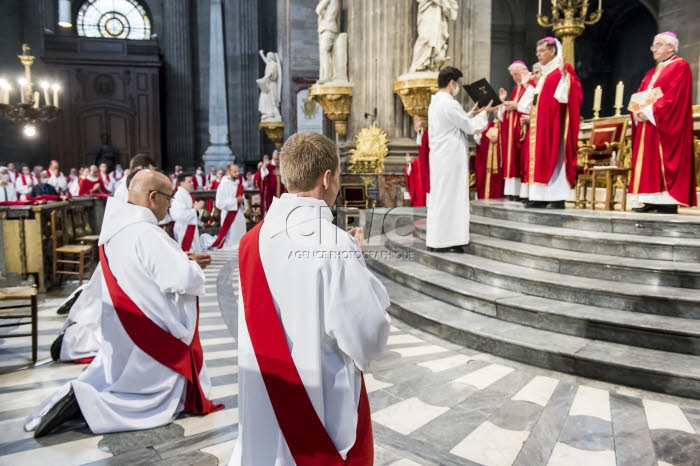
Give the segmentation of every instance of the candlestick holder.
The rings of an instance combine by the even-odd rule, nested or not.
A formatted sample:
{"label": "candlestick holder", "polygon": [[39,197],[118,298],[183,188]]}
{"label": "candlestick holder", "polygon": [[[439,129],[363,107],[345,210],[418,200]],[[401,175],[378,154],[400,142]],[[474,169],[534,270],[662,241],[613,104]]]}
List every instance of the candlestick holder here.
{"label": "candlestick holder", "polygon": [[588,11],[589,5],[588,1],[582,0],[551,0],[552,19],[541,14],[541,3],[538,11],[537,20],[539,25],[546,28],[552,28],[555,35],[562,39],[563,51],[567,62],[573,67],[575,63],[574,50],[574,40],[584,32],[586,25],[594,25],[599,21],[603,13],[602,6],[602,0],[599,4],[598,10],[590,13]]}
{"label": "candlestick holder", "polygon": [[617,117],[621,116],[621,110],[622,106],[615,106],[615,111],[616,109],[614,116]]}
{"label": "candlestick holder", "polygon": [[593,115],[593,119],[599,119],[599,115],[600,109],[595,109],[594,107],[593,111],[594,111]]}

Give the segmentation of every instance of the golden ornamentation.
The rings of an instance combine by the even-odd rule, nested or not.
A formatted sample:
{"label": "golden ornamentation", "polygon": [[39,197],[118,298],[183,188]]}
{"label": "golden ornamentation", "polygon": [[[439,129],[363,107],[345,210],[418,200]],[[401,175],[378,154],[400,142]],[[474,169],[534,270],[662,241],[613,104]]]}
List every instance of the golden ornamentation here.
{"label": "golden ornamentation", "polygon": [[316,100],[322,107],[325,115],[334,122],[336,134],[344,139],[347,132],[347,122],[350,112],[350,106],[352,95],[352,85],[314,84],[309,90],[309,100]]}
{"label": "golden ornamentation", "polygon": [[700,139],[696,136],[694,139],[694,150],[696,182],[696,191],[700,193]]}
{"label": "golden ornamentation", "polygon": [[268,137],[274,144],[276,149],[280,151],[284,135],[284,123],[280,121],[281,122],[260,122],[259,129],[263,130]]}
{"label": "golden ornamentation", "polygon": [[304,115],[307,119],[312,119],[315,114],[317,110],[317,105],[315,101],[307,98],[304,102],[302,108]]}
{"label": "golden ornamentation", "polygon": [[574,53],[574,40],[583,33],[586,25],[595,25],[601,18],[603,10],[599,9],[596,11],[588,14],[589,1],[585,0],[551,0],[552,6],[552,19],[539,13],[537,15],[537,20],[539,25],[546,28],[552,28],[555,35],[562,39],[563,52],[566,60],[571,66],[575,66]]}
{"label": "golden ornamentation", "polygon": [[428,119],[427,121],[428,109],[432,95],[438,92],[437,75],[435,72],[432,76],[399,78],[394,84],[394,93],[398,94],[402,101],[405,111],[412,117],[416,115],[420,117],[424,128],[428,128]]}
{"label": "golden ornamentation", "polygon": [[[354,173],[382,173],[384,170],[384,160],[388,152],[388,139],[384,130],[374,124],[368,128],[363,128],[356,137],[356,148],[350,150],[349,163],[350,170]],[[366,185],[366,180],[363,179]]]}
{"label": "golden ornamentation", "polygon": [[366,189],[370,189],[368,188],[375,182],[376,178],[377,177],[369,176],[362,176],[360,177]]}

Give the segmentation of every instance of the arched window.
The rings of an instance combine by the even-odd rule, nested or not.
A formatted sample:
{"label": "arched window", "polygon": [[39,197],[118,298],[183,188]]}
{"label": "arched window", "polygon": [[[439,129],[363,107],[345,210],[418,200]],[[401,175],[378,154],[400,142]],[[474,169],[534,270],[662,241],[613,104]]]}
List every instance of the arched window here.
{"label": "arched window", "polygon": [[112,38],[138,40],[146,40],[151,38],[151,22],[144,7],[136,0],[87,0],[81,6],[77,15],[77,31],[79,36]]}

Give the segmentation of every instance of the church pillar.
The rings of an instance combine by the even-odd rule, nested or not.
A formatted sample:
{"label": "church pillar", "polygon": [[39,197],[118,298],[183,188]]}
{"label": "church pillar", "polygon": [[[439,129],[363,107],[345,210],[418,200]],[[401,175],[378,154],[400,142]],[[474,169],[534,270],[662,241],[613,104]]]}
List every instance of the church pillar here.
{"label": "church pillar", "polygon": [[223,0],[224,24],[226,28],[225,41],[226,82],[228,90],[227,103],[231,110],[229,119],[230,145],[237,158],[237,162],[261,160],[261,133],[258,126],[260,120],[257,108],[259,94],[258,87],[255,80],[262,75],[262,62],[258,54],[259,47],[258,38],[258,4],[249,0]]}
{"label": "church pillar", "polygon": [[165,151],[166,159],[169,165],[181,164],[187,167],[193,166],[197,157],[194,144],[193,73],[192,69],[191,26],[192,9],[191,0],[169,0],[166,5],[163,14],[163,37],[160,43],[164,60],[164,79],[166,92],[165,99]]}
{"label": "church pillar", "polygon": [[671,31],[677,34],[679,41],[679,56],[687,60],[690,64],[694,79],[693,88],[693,104],[699,103],[698,92],[698,88],[700,81],[700,3],[677,0],[661,0],[659,3],[658,32]]}

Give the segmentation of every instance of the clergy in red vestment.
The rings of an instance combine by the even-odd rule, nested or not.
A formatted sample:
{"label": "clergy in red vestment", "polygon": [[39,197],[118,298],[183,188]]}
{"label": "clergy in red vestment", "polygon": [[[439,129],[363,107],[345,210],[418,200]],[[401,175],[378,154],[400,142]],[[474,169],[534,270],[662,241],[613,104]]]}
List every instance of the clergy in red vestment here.
{"label": "clergy in red vestment", "polygon": [[422,173],[422,167],[420,163],[420,157],[413,159],[410,154],[406,151],[406,165],[404,171],[404,176],[412,207],[422,207],[426,205],[426,199]]}
{"label": "clergy in red vestment", "polygon": [[531,113],[529,145],[530,152],[528,174],[530,182],[528,207],[542,208],[547,207],[561,209],[565,208],[565,200],[570,198],[572,189],[576,181],[577,146],[580,121],[580,106],[582,98],[581,84],[573,68],[567,63],[559,50],[560,44],[552,37],[547,37],[537,42],[537,57],[542,66],[542,77],[537,85]]}
{"label": "clergy in red vestment", "polygon": [[279,154],[276,149],[273,153],[271,163],[268,159],[264,158],[262,167],[254,176],[254,185],[260,191],[261,197],[263,214],[267,213],[272,203],[274,197],[278,198],[287,191],[281,177],[279,169]]}
{"label": "clergy in red vestment", "polygon": [[477,199],[494,199],[503,197],[503,162],[499,144],[501,123],[499,122],[491,121],[484,131],[474,136],[477,145],[475,156],[475,173],[476,181]]}
{"label": "clergy in red vestment", "polygon": [[529,82],[522,83],[522,72],[527,71],[527,67],[523,61],[517,59],[507,69],[517,85],[511,90],[510,100],[506,100],[508,92],[502,87],[499,91],[499,96],[503,103],[498,112],[498,118],[501,122],[498,143],[503,162],[504,194],[509,200],[518,200],[520,196],[522,172],[523,167],[521,158],[523,129],[520,120],[521,114],[518,110],[518,104],[527,89]]}
{"label": "clergy in red vestment", "polygon": [[83,179],[80,182],[79,196],[108,196],[109,193],[99,176],[100,173],[96,165],[92,165],[89,170],[89,174]]}
{"label": "clergy in red vestment", "polygon": [[692,89],[693,78],[688,62],[677,56],[678,46],[677,36],[671,32],[665,32],[655,36],[651,50],[657,66],[646,74],[637,92],[657,89],[658,98],[651,99],[648,104],[632,114],[632,169],[629,187],[630,200],[644,202],[644,206],[632,209],[639,212],[677,213],[678,205],[695,206],[697,202],[696,193],[693,138]]}
{"label": "clergy in red vestment", "polygon": [[530,137],[530,114],[532,107],[536,87],[541,77],[542,65],[538,62],[532,66],[532,73],[526,70],[521,71],[521,83],[527,88],[519,100],[517,110],[520,116],[520,121],[522,129],[521,144],[521,187],[519,197],[522,202],[527,202],[529,198],[529,172],[528,168],[530,164],[530,147],[529,143]]}

